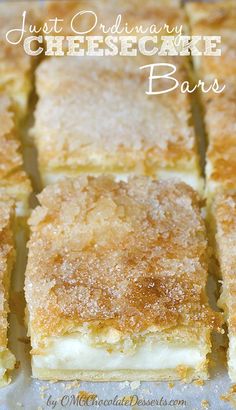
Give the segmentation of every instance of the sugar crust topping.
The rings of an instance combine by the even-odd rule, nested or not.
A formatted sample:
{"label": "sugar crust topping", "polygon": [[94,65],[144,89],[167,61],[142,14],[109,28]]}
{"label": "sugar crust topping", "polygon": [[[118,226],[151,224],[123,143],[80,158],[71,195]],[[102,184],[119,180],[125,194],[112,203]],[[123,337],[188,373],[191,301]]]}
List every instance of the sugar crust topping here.
{"label": "sugar crust topping", "polygon": [[63,334],[87,323],[96,328],[110,326],[124,332],[138,332],[154,325],[160,328],[169,328],[177,326],[212,326],[216,318],[207,303],[205,288],[207,273],[206,248],[207,244],[204,224],[201,216],[198,195],[184,183],[171,181],[159,182],[142,177],[134,177],[127,182],[116,182],[110,177],[101,176],[97,178],[84,176],[76,179],[63,181],[55,185],[49,186],[39,195],[40,206],[34,210],[30,219],[31,235],[25,288],[30,318],[31,333],[44,335]]}
{"label": "sugar crust topping", "polygon": [[[194,133],[191,123],[190,103],[186,95],[176,92],[154,96],[147,96],[145,92],[147,88],[147,73],[140,72],[136,59],[94,58],[84,58],[66,57],[62,59],[53,58],[42,63],[37,71],[37,91],[40,97],[35,115],[35,124],[32,131],[39,153],[40,168],[58,168],[69,167],[76,170],[81,167],[92,169],[105,167],[106,170],[122,169],[127,171],[134,169],[138,165],[150,174],[158,167],[176,167],[193,168],[193,163],[197,158]],[[177,77],[186,79],[186,70],[179,65]],[[168,82],[169,87],[174,84]],[[162,82],[163,87],[168,86]]]}

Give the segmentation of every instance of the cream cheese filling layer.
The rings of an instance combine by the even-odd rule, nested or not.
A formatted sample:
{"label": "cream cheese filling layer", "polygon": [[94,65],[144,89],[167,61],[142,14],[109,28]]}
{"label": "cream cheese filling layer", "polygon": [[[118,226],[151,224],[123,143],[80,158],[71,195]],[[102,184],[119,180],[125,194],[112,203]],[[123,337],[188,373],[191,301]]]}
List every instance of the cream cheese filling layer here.
{"label": "cream cheese filling layer", "polygon": [[[175,178],[180,180],[184,182],[189,185],[197,191],[202,193],[204,186],[203,177],[199,176],[197,172],[192,173],[183,171],[175,170],[177,171],[171,170],[158,170],[156,173],[156,178],[161,179]],[[67,177],[75,177],[82,174],[84,173],[82,172],[75,173],[66,171],[50,172],[42,172],[43,185],[46,186],[57,182]],[[127,181],[129,176],[134,175],[131,173],[114,173],[116,181]],[[89,175],[97,176],[102,173],[88,172]]]}
{"label": "cream cheese filling layer", "polygon": [[155,339],[148,339],[145,341],[130,354],[117,351],[109,351],[104,347],[95,347],[90,344],[86,338],[73,336],[48,338],[47,346],[40,355],[33,355],[32,360],[33,367],[46,369],[95,370],[109,371],[114,370],[130,370],[134,369],[139,370],[152,370],[173,369],[181,365],[190,368],[198,368],[205,362],[207,353],[204,344],[193,344],[186,345],[160,342]]}
{"label": "cream cheese filling layer", "polygon": [[[98,176],[102,174],[102,171],[101,173],[91,172],[69,172],[65,170],[66,171],[50,172],[42,172],[43,185],[45,186],[56,183],[68,177],[69,178],[74,178],[79,176],[80,175],[86,174],[94,176]],[[115,173],[115,179],[118,181],[123,181],[127,182],[129,176],[133,175],[132,174],[124,173],[123,174]],[[112,174],[113,175],[110,171],[108,174]]]}

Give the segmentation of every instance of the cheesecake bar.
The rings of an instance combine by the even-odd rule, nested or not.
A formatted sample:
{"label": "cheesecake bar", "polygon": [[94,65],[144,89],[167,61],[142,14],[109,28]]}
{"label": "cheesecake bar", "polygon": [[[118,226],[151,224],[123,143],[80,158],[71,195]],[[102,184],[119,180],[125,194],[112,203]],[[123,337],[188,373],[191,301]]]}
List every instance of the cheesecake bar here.
{"label": "cheesecake bar", "polygon": [[217,45],[221,50],[221,56],[193,56],[193,60],[198,77],[209,82],[217,78],[222,85],[226,82],[234,82],[236,77],[236,66],[235,62],[236,54],[236,4],[234,0],[223,0],[225,1],[213,2],[190,2],[186,3],[186,8],[190,23],[191,34],[195,36],[221,36],[221,43]]}
{"label": "cheesecake bar", "polygon": [[28,199],[31,192],[31,185],[28,177],[23,169],[23,162],[22,155],[20,151],[20,142],[17,135],[17,128],[15,122],[15,116],[12,110],[12,106],[10,98],[0,93],[0,125],[1,123],[0,132],[0,198],[3,196],[8,196],[15,200],[16,206],[16,213],[18,217],[23,217],[27,215],[28,211]]}
{"label": "cheesecake bar", "polygon": [[221,56],[210,56],[194,57],[195,69],[197,76],[207,84],[213,80],[218,79],[220,85],[226,88],[219,94],[211,92],[201,95],[208,145],[206,164],[206,194],[208,198],[208,202],[211,203],[213,196],[219,191],[226,191],[236,188],[235,178],[236,168],[236,131],[235,127],[236,99],[236,36],[235,32],[236,24],[236,2],[229,0],[210,3],[187,3],[186,6],[190,20],[190,24],[192,35],[213,35],[221,36]]}
{"label": "cheesecake bar", "polygon": [[[32,71],[36,61],[36,57],[33,58],[26,54],[23,45],[23,40],[17,45],[9,43],[6,39],[6,35],[9,30],[17,29],[19,30],[22,26],[22,15],[25,10],[27,13],[25,23],[25,30],[28,30],[30,24],[35,24],[39,17],[39,9],[37,9],[37,2],[11,1],[9,7],[9,2],[4,0],[0,2],[0,91],[8,94],[13,99],[14,105],[14,109],[19,119],[25,116],[27,111],[28,98],[32,87]],[[18,41],[20,34],[15,32],[9,35],[9,41]],[[28,32],[23,38],[26,36],[33,35]]]}
{"label": "cheesecake bar", "polygon": [[229,345],[228,352],[228,367],[229,375],[232,381],[236,383],[236,306],[235,302],[236,294],[236,281],[235,277],[236,261],[236,194],[219,194],[214,202],[213,211],[216,229],[216,247],[220,270],[222,277],[222,292],[219,302],[219,306],[224,309],[225,315],[227,320],[228,328]]}
{"label": "cheesecake bar", "polygon": [[[190,99],[178,89],[171,92],[155,95],[147,95],[149,70],[138,68],[147,64],[165,62],[175,64],[177,68],[175,75],[179,82],[187,80],[187,72],[180,57],[164,57],[164,61],[161,59],[141,56],[133,57],[74,57],[52,58],[41,63],[36,72],[36,85],[39,98],[35,114],[35,122],[32,133],[38,152],[39,167],[44,186],[67,176],[75,176],[82,173],[99,174],[104,173],[112,173],[122,179],[131,174],[139,174],[165,178],[174,176],[179,177],[199,191],[202,189],[202,182],[198,151],[192,120]],[[173,81],[164,78],[159,82],[154,81],[153,91],[165,90],[173,86]],[[167,69],[159,66],[159,74],[163,75]]]}
{"label": "cheesecake bar", "polygon": [[205,121],[208,138],[209,141],[207,153],[206,176],[207,180],[206,189],[207,196],[211,202],[213,197],[219,191],[224,192],[236,190],[236,129],[235,125],[236,113],[236,81],[235,84],[231,84],[231,87],[227,87],[222,94],[212,96],[210,95],[205,98]]}
{"label": "cheesecake bar", "polygon": [[207,242],[204,222],[201,215],[201,205],[197,193],[185,183],[175,180],[155,181],[148,177],[132,177],[126,182],[122,181],[116,182],[112,176],[83,176],[70,178],[48,186],[39,195],[40,205],[33,212],[29,220],[31,231],[25,288],[27,311],[28,333],[31,339],[33,378],[65,380],[72,379],[109,381],[114,380],[159,380],[207,378],[208,355],[211,350],[210,334],[212,329],[219,327],[221,318],[209,307],[205,288],[207,277]]}
{"label": "cheesecake bar", "polygon": [[1,196],[0,199],[0,298],[1,302],[0,307],[0,386],[2,387],[10,382],[9,371],[13,369],[15,364],[15,359],[13,355],[9,350],[7,346],[8,344],[7,334],[8,322],[7,315],[8,317],[9,308],[8,303],[9,299],[10,277],[14,262],[15,256],[13,235],[14,223],[14,210],[13,201],[12,201]]}

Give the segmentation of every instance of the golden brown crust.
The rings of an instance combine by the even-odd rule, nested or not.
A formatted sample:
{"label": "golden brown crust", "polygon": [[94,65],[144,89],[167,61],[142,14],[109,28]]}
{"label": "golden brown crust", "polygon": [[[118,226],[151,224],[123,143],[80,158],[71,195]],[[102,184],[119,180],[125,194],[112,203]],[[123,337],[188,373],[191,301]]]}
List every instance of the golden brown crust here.
{"label": "golden brown crust", "polygon": [[220,264],[220,268],[223,279],[222,292],[220,300],[220,304],[224,309],[228,319],[229,332],[236,332],[236,313],[235,306],[236,284],[235,278],[236,264],[236,238],[235,234],[236,230],[236,194],[219,194],[216,199],[214,204],[213,211],[215,220],[216,230],[217,256]]}
{"label": "golden brown crust", "polygon": [[11,110],[11,101],[7,96],[0,94],[0,121],[1,125],[0,134],[0,187],[1,197],[5,193],[17,201],[21,200],[21,198],[26,197],[30,194],[31,188],[29,180],[26,174],[23,170],[23,162],[22,155],[20,152],[20,143],[17,138],[14,120],[14,116]]}
{"label": "golden brown crust", "polygon": [[227,86],[224,92],[220,94],[212,96],[208,96],[205,100],[205,120],[207,132],[209,140],[209,145],[207,153],[207,160],[210,166],[210,172],[208,176],[208,185],[212,182],[217,184],[219,189],[236,189],[236,129],[235,124],[236,102],[236,85],[232,84]]}
{"label": "golden brown crust", "polygon": [[233,62],[236,56],[236,37],[235,33],[236,25],[236,5],[234,1],[226,1],[228,0],[215,3],[187,3],[186,8],[189,16],[192,35],[206,35],[221,36],[221,56],[205,56],[195,58],[196,66],[200,78],[206,80],[211,81],[217,78],[223,83],[226,81],[235,81],[236,75],[236,66]]}
{"label": "golden brown crust", "polygon": [[128,370],[100,371],[60,370],[56,369],[40,368],[33,367],[32,369],[34,378],[45,380],[68,380],[101,381],[103,382],[108,381],[122,381],[126,380],[133,381],[157,381],[180,380],[187,382],[190,382],[195,379],[199,379],[204,380],[208,379],[208,374],[207,363],[205,362],[200,368],[194,369],[183,366],[174,369],[156,370]]}
{"label": "golden brown crust", "polygon": [[9,296],[10,275],[13,263],[14,257],[15,252],[14,252],[13,229],[13,202],[6,199],[1,198],[0,203],[0,352],[6,349],[7,345],[7,332],[8,324],[7,317],[9,310],[8,302]]}
{"label": "golden brown crust", "polygon": [[[191,172],[198,167],[198,161],[193,128],[191,124],[191,112],[189,98],[177,90],[157,96],[148,96],[144,93],[148,87],[148,72],[140,71],[138,66],[152,63],[152,58],[90,57],[74,58],[66,57],[62,59],[53,58],[42,63],[37,70],[37,91],[40,97],[35,114],[36,121],[33,131],[39,154],[40,169],[58,170],[68,168],[74,170],[117,172],[121,171],[126,172],[134,171],[139,173],[152,174],[159,168],[177,168]],[[177,77],[180,81],[186,79],[187,74],[185,69],[180,63],[178,59],[164,59],[177,65]],[[174,85],[173,83],[161,81],[163,89]]]}
{"label": "golden brown crust", "polygon": [[59,335],[74,331],[86,322],[97,330],[108,326],[120,330],[125,333],[137,333],[155,324],[159,330],[182,326],[191,327],[212,327],[216,318],[208,306],[205,290],[207,272],[205,227],[200,213],[199,199],[196,193],[185,184],[171,181],[159,182],[143,177],[133,177],[128,183],[116,182],[110,177],[85,177],[69,180],[48,187],[38,196],[41,206],[34,210],[30,219],[31,233],[25,288],[30,320],[30,332],[35,337]]}

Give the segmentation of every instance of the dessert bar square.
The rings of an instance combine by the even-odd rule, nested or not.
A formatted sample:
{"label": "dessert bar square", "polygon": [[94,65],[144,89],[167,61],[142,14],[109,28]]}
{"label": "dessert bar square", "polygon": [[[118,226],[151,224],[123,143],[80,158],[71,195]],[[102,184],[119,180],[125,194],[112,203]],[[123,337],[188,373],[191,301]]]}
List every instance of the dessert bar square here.
{"label": "dessert bar square", "polygon": [[[104,173],[112,173],[123,179],[130,174],[139,174],[165,178],[172,176],[179,177],[200,191],[202,187],[202,182],[197,145],[191,115],[191,104],[188,96],[177,89],[171,92],[155,95],[147,95],[149,70],[139,70],[140,66],[153,63],[163,63],[162,59],[140,56],[136,57],[74,57],[52,58],[41,63],[36,72],[36,85],[39,98],[35,114],[35,122],[32,132],[38,152],[39,167],[44,185],[68,176],[75,176],[82,173],[99,174]],[[181,82],[187,79],[187,71],[180,58],[164,57],[164,62],[172,63],[177,66],[176,78]],[[153,85],[153,90],[164,90],[174,85],[171,80],[163,79]],[[164,74],[163,66],[158,73]]]}
{"label": "dessert bar square", "polygon": [[235,30],[236,26],[236,5],[234,1],[228,0],[211,3],[189,3],[186,5],[190,20],[190,26],[193,35],[207,35],[212,36],[216,35],[221,36],[221,56],[210,56],[194,57],[195,67],[197,76],[207,83],[217,78],[221,87],[225,86],[225,89],[219,94],[213,92],[207,93],[202,95],[202,103],[205,116],[205,123],[208,142],[208,146],[206,162],[206,194],[210,204],[216,192],[230,190],[236,188],[235,180],[236,164],[236,145],[235,141],[236,135],[235,123],[236,109],[236,38]]}
{"label": "dessert bar square", "polygon": [[209,141],[207,153],[206,176],[207,181],[206,186],[206,191],[209,201],[211,202],[214,195],[219,191],[224,192],[236,190],[236,129],[235,125],[236,119],[236,81],[235,84],[226,87],[222,94],[211,96],[210,94],[205,100],[205,121],[207,133]]}
{"label": "dessert bar square", "polygon": [[40,205],[33,212],[30,219],[31,234],[25,286],[27,309],[28,332],[31,339],[33,377],[41,379],[124,380],[159,380],[207,378],[208,355],[211,350],[210,331],[219,327],[221,318],[209,308],[205,287],[207,278],[207,242],[204,222],[201,215],[201,203],[195,191],[184,183],[171,180],[159,182],[146,177],[132,177],[126,182],[122,181],[116,182],[112,176],[82,176],[78,178],[64,180],[45,188],[39,196]]}
{"label": "dessert bar square", "polygon": [[0,298],[1,302],[0,307],[0,386],[4,386],[10,382],[9,371],[14,368],[15,360],[14,356],[9,350],[7,346],[8,342],[7,335],[8,322],[7,318],[9,310],[8,302],[9,298],[10,278],[15,258],[14,242],[13,238],[14,222],[14,210],[13,201],[2,197],[0,199]]}

